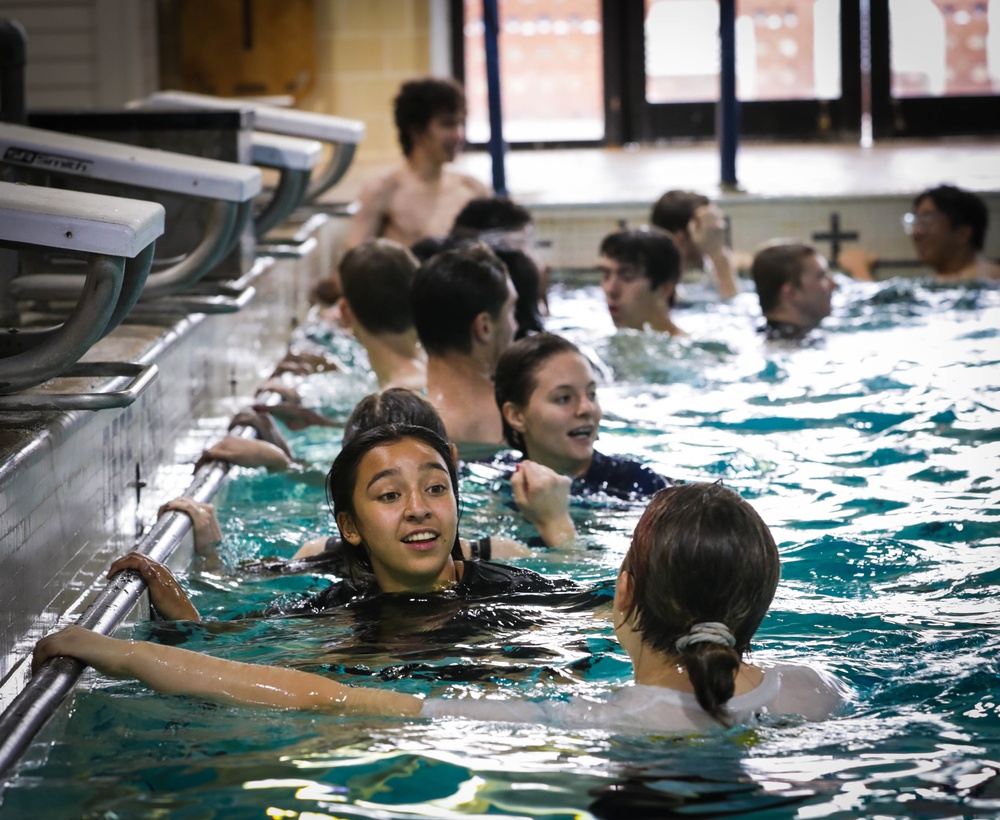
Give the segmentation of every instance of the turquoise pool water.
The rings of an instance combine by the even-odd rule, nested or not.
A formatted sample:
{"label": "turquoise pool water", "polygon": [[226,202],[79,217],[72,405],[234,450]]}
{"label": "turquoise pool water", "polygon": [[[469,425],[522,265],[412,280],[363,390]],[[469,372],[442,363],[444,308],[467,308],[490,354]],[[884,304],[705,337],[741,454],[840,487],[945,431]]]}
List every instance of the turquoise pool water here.
{"label": "turquoise pool water", "polygon": [[[551,327],[592,346],[618,377],[600,392],[606,416],[599,449],[639,455],[672,477],[724,481],[749,497],[773,530],[783,556],[783,582],[754,647],[757,659],[822,662],[850,682],[858,698],[851,712],[823,724],[791,723],[689,736],[648,737],[467,721],[407,722],[244,711],[166,696],[90,674],[66,711],[34,745],[2,793],[2,816],[339,817],[648,817],[750,811],[761,817],[1000,817],[1000,459],[1000,291],[944,289],[900,282],[880,285],[844,284],[825,330],[810,347],[767,347],[754,332],[756,304],[749,293],[723,307],[689,289],[691,304],[676,317],[691,339],[671,340],[643,334],[613,334],[595,286],[555,289]],[[462,619],[448,606],[341,613],[325,618],[232,622],[232,615],[323,584],[323,578],[191,573],[185,580],[210,623],[141,625],[135,633],[228,657],[326,672],[353,682],[449,696],[560,697],[570,693],[598,696],[628,679],[628,665],[604,622],[568,600],[477,607]],[[291,552],[300,540],[332,525],[319,487],[240,470],[219,498],[230,561]],[[540,571],[571,575],[606,593],[641,507],[589,503],[574,512],[588,548],[568,557],[542,553],[522,562]],[[474,537],[496,529],[522,538],[531,532],[493,491],[496,473],[481,466],[465,473],[463,530]],[[368,383],[343,375],[314,378],[306,389],[309,401],[342,419]],[[319,464],[336,454],[339,434],[316,428],[292,435],[297,451]]]}

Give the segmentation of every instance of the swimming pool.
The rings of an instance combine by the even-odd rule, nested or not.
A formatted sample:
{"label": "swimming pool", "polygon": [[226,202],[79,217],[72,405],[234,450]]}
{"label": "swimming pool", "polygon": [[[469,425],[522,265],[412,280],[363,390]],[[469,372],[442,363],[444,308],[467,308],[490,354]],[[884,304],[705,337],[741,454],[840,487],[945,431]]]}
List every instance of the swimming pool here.
{"label": "swimming pool", "polygon": [[[602,732],[453,720],[431,723],[250,712],[151,694],[142,687],[90,676],[64,713],[44,731],[7,785],[0,810],[4,816],[70,816],[287,817],[664,816],[671,811],[704,813],[758,809],[767,817],[980,817],[1000,814],[1000,530],[997,526],[1000,364],[1000,291],[933,289],[909,281],[875,285],[849,283],[835,296],[836,311],[815,345],[767,348],[754,332],[756,307],[749,293],[721,307],[694,290],[676,321],[693,335],[685,341],[612,331],[595,287],[556,287],[551,328],[590,344],[619,377],[600,392],[606,416],[599,450],[636,453],[676,478],[721,480],[748,496],[775,533],[783,557],[783,581],[754,647],[757,659],[822,661],[853,684],[858,700],[852,712],[830,723],[773,725],[697,736],[625,737]],[[586,607],[560,602],[479,607],[457,626],[441,627],[450,610],[399,608],[310,619],[140,626],[136,633],[233,658],[329,671],[350,681],[436,694],[546,697],[599,694],[627,679],[630,668],[605,624]],[[291,544],[331,524],[320,488],[238,470],[218,500],[232,560],[291,551]],[[588,548],[572,556],[537,555],[525,565],[609,586],[641,507],[590,504],[574,510]],[[316,578],[192,574],[186,579],[203,614],[218,619],[318,585]],[[465,475],[463,529],[473,536],[498,528],[516,536],[530,533],[492,491],[496,475],[484,466]],[[309,399],[342,417],[368,385],[361,380],[324,375],[309,384]],[[297,450],[315,462],[329,461],[338,445],[328,430],[316,428],[293,435]]]}

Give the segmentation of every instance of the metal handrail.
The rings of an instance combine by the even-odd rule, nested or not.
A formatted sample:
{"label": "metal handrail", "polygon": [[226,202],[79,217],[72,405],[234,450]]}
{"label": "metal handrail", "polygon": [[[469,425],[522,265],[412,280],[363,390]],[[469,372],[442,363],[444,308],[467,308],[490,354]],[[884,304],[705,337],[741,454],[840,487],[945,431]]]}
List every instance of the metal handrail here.
{"label": "metal handrail", "polygon": [[[0,775],[6,772],[26,750],[36,735],[72,691],[86,667],[81,661],[67,657],[55,657],[45,662],[0,717]],[[77,625],[106,636],[119,626],[139,599],[146,586],[139,573],[133,570],[123,570],[115,575],[76,621]],[[160,562],[166,561],[192,527],[191,518],[183,512],[171,511],[160,517],[152,528],[136,545],[136,550]],[[225,462],[213,460],[203,463],[185,493],[201,503],[208,503],[218,491],[231,466]],[[236,425],[229,434],[250,439],[257,437],[257,430],[247,425]],[[275,394],[263,394],[261,399],[269,403],[279,399]]]}

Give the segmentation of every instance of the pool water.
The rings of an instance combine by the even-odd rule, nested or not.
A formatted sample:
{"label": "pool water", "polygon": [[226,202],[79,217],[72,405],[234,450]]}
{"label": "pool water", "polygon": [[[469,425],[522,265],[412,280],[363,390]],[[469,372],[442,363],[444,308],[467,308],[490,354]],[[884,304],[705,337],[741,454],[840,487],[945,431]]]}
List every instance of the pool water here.
{"label": "pool water", "polygon": [[[181,697],[165,697],[90,673],[62,715],[48,727],[5,786],[2,816],[339,817],[653,817],[750,812],[759,817],[1000,817],[1000,459],[1000,290],[940,289],[904,280],[878,285],[844,282],[823,331],[808,346],[766,345],[754,330],[758,311],[751,293],[722,306],[694,288],[676,320],[691,336],[680,340],[639,333],[613,334],[596,286],[555,287],[550,327],[589,345],[617,377],[599,392],[605,415],[599,450],[637,455],[668,475],[687,480],[722,480],[748,497],[772,528],[782,554],[782,584],[754,645],[756,660],[822,663],[850,683],[857,701],[842,717],[823,723],[784,722],[691,735],[632,737],[599,731],[454,720],[397,721],[239,710]],[[594,595],[460,606],[451,601],[366,606],[320,618],[233,621],[234,616],[326,584],[324,577],[189,573],[185,579],[207,624],[140,624],[135,634],[238,660],[289,665],[356,683],[448,697],[596,697],[629,680],[629,664],[596,609],[605,600],[642,504],[588,502],[573,509],[585,548],[570,555],[538,554],[519,563],[595,585]],[[265,555],[290,555],[303,539],[333,527],[321,489],[286,477],[238,469],[218,499],[230,565]],[[464,472],[463,533],[474,538],[495,530],[523,539],[533,534],[496,490],[498,471],[479,465]],[[307,400],[341,420],[370,384],[360,377],[328,374],[309,380]],[[297,452],[316,464],[328,464],[339,447],[339,432],[316,428],[290,435]],[[360,371],[364,356],[341,349]]]}

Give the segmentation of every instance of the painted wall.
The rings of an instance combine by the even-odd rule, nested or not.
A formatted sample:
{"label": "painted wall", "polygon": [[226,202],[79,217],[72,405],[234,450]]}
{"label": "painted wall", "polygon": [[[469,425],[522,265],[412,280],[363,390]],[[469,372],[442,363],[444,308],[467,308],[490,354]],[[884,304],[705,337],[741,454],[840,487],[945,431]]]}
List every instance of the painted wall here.
{"label": "painted wall", "polygon": [[[399,155],[391,113],[391,101],[403,81],[420,75],[448,73],[447,0],[317,0],[318,75],[315,89],[305,101],[304,108],[365,121],[368,130],[357,156],[359,162],[385,160]],[[27,97],[29,108],[87,108],[120,106],[129,100],[160,89],[156,0],[0,0],[0,16],[20,21],[28,31]]]}

